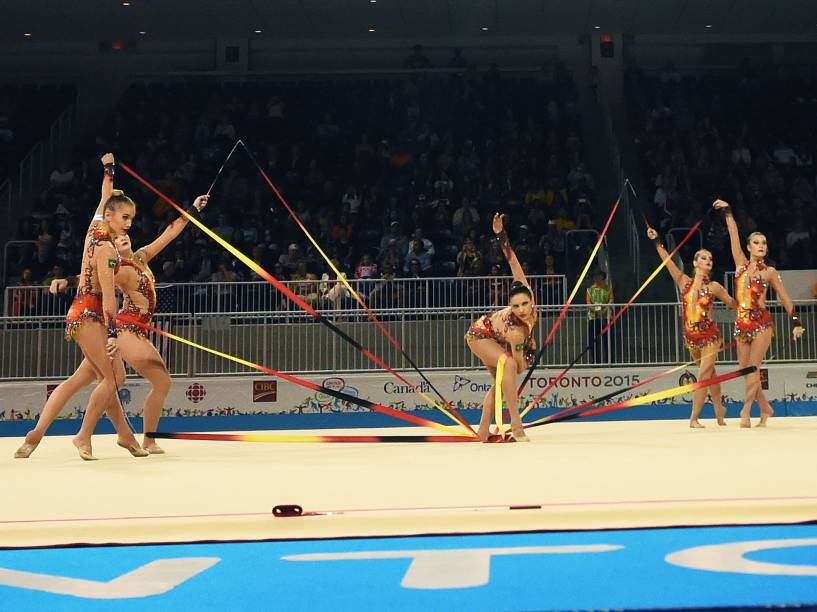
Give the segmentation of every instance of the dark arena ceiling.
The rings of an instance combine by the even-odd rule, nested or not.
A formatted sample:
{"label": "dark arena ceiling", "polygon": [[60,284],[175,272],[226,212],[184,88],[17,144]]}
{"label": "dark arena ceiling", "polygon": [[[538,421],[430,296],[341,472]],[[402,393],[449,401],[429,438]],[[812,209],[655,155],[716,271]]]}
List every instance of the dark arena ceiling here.
{"label": "dark arena ceiling", "polygon": [[50,0],[0,0],[0,41],[5,43],[27,40],[46,42],[130,39],[145,35],[155,40],[195,40],[215,38],[266,37],[277,40],[298,39],[340,39],[374,37],[419,40],[489,36],[517,37],[575,35],[594,31],[666,35],[697,35],[709,32],[728,35],[777,34],[817,34],[817,0],[375,0],[76,0],[65,2]]}

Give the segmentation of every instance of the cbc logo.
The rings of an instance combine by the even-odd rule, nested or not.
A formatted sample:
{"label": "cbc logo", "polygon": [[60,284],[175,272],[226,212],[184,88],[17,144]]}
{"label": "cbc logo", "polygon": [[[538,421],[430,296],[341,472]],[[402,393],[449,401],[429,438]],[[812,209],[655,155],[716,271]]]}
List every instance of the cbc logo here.
{"label": "cbc logo", "polygon": [[198,403],[204,399],[206,395],[206,390],[204,386],[198,383],[193,383],[187,388],[186,393],[187,398],[193,403]]}

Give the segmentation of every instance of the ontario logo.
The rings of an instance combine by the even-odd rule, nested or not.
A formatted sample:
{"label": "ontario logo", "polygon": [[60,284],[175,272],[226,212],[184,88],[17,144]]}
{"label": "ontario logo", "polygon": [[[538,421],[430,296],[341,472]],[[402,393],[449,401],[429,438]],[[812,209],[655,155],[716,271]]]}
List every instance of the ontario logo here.
{"label": "ontario logo", "polygon": [[469,379],[459,375],[455,375],[453,386],[453,392],[457,392],[471,383],[471,379]]}
{"label": "ontario logo", "polygon": [[277,402],[277,380],[257,380],[253,382],[253,402]]}

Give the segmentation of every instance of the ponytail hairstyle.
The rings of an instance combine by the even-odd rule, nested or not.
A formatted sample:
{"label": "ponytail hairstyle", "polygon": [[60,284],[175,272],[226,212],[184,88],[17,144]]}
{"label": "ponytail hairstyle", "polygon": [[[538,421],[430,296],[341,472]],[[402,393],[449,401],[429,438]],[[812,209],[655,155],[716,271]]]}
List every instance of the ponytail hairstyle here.
{"label": "ponytail hairstyle", "polygon": [[110,196],[104,206],[104,210],[109,210],[113,212],[117,210],[122,206],[127,205],[133,206],[135,208],[136,206],[132,199],[127,196],[122,190],[117,189],[113,189]]}
{"label": "ponytail hairstyle", "polygon": [[530,298],[532,298],[532,294],[530,288],[526,285],[520,281],[513,281],[510,288],[509,295],[509,299],[515,295],[521,293],[526,294]]}

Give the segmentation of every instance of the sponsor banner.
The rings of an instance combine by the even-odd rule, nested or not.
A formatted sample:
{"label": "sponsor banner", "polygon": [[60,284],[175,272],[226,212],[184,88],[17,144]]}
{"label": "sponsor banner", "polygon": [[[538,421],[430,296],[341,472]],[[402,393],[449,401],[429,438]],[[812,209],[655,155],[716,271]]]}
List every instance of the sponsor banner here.
{"label": "sponsor banner", "polygon": [[[175,378],[165,405],[163,416],[201,416],[330,414],[368,412],[368,409],[270,377],[234,376],[217,378]],[[556,409],[568,407],[634,384],[668,368],[626,368],[582,369],[576,368],[561,380],[543,401],[544,406]],[[331,376],[304,376],[309,380],[328,388],[381,403],[399,410],[436,410],[433,406],[405,384],[388,374],[339,373]],[[813,364],[782,364],[765,367],[762,378],[767,398],[773,402],[817,402],[817,367]],[[427,372],[431,384],[459,410],[480,408],[492,381],[485,370]],[[52,382],[0,383],[0,420],[27,420],[36,418],[56,384]],[[128,416],[140,416],[150,385],[142,379],[129,379],[118,393]],[[664,377],[617,397],[617,402],[696,380],[697,368],[691,368]],[[523,393],[523,401],[529,400],[544,389],[558,372],[541,369],[528,383]],[[70,399],[59,418],[81,418],[93,385]],[[726,402],[735,403],[743,401],[743,380],[734,380],[723,385],[721,391]],[[690,394],[660,402],[668,405],[689,404],[692,398]],[[420,389],[427,397],[437,399],[430,384],[422,382]],[[720,364],[717,371],[724,373],[735,368],[735,364]],[[404,373],[409,380],[416,379],[416,375]]]}

